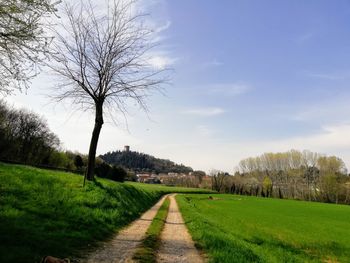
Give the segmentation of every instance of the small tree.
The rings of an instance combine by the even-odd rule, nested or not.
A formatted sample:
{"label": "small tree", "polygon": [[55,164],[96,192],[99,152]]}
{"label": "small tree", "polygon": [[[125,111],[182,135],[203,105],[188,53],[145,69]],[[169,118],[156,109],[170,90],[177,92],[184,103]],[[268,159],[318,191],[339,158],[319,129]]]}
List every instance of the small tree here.
{"label": "small tree", "polygon": [[263,190],[264,196],[268,197],[272,195],[273,185],[272,181],[267,175],[263,180]]}
{"label": "small tree", "polygon": [[81,106],[82,110],[92,109],[95,113],[95,124],[91,138],[87,168],[87,180],[93,180],[95,163],[96,150],[101,129],[104,122],[104,112],[108,108],[109,112],[116,110],[125,114],[129,100],[134,100],[143,110],[147,110],[145,99],[151,89],[157,88],[165,80],[158,75],[163,71],[149,65],[146,55],[153,45],[150,38],[152,32],[145,27],[142,22],[142,15],[137,15],[132,12],[134,1],[115,0],[108,2],[108,10],[103,15],[98,15],[92,5],[91,1],[81,1],[79,5],[73,6],[65,4],[65,13],[67,20],[56,33],[56,41],[54,45],[55,53],[54,57],[55,63],[49,65],[55,73],[62,78],[63,83],[57,87],[56,98],[60,101],[66,99],[70,100],[76,105]]}
{"label": "small tree", "polygon": [[210,174],[212,181],[212,190],[219,192],[223,189],[225,181],[226,177],[227,179],[228,174],[226,173],[215,170],[211,170],[210,173]]}
{"label": "small tree", "polygon": [[44,29],[43,19],[56,11],[55,6],[59,1],[52,2],[51,0],[1,0],[0,3],[0,93],[5,94],[9,94],[15,88],[21,89],[28,87],[28,81],[38,73],[38,64],[49,52],[49,45],[52,39],[46,35]]}
{"label": "small tree", "polygon": [[207,174],[203,171],[197,170],[193,172],[192,171],[192,175],[196,177],[196,179],[197,177],[200,185],[202,182],[203,177],[207,176],[205,175]]}

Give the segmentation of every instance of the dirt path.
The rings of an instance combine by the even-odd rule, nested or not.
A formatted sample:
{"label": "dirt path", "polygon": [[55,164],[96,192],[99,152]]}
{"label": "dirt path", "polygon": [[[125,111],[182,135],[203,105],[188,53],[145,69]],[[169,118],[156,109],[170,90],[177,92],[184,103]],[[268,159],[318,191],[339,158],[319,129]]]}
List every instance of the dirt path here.
{"label": "dirt path", "polygon": [[133,262],[132,257],[137,247],[143,239],[148,228],[161,205],[167,196],[164,196],[150,209],[141,216],[141,218],[135,221],[130,225],[122,230],[110,241],[106,243],[98,250],[90,254],[86,259],[80,262],[93,263],[105,263],[128,262]]}
{"label": "dirt path", "polygon": [[187,230],[175,199],[173,194],[170,197],[170,203],[169,212],[166,221],[165,226],[161,235],[161,243],[160,250],[158,254],[158,262],[177,262],[182,263],[186,262],[193,263],[201,263],[205,261],[200,255],[195,247],[191,237]]}

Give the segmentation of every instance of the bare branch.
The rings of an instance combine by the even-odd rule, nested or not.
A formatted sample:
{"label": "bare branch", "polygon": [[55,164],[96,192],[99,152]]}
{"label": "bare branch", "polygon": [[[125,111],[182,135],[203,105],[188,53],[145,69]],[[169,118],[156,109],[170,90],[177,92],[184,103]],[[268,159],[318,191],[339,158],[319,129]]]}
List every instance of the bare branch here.
{"label": "bare branch", "polygon": [[146,100],[153,90],[158,90],[163,83],[167,80],[166,69],[159,70],[151,66],[147,56],[149,52],[156,45],[151,41],[152,31],[145,26],[143,14],[136,14],[131,11],[136,1],[115,0],[108,3],[107,12],[103,13],[97,12],[91,1],[82,1],[75,5],[64,4],[65,19],[59,28],[55,30],[56,40],[53,44],[54,49],[53,60],[47,64],[62,81],[55,89],[55,97],[57,101],[69,100],[75,105],[80,106],[83,110],[95,108],[95,125],[89,151],[88,177],[92,175],[98,138],[103,122],[103,112],[109,113],[114,121],[112,112],[120,112],[126,117],[129,101],[133,100],[142,109],[147,112]]}
{"label": "bare branch", "polygon": [[44,30],[48,23],[44,21],[48,16],[56,11],[55,8],[59,1],[53,2],[50,0],[0,0],[0,89],[0,93],[5,94],[10,94],[15,88],[20,90],[28,88],[29,80],[39,73],[39,63],[49,55],[49,46],[53,38],[46,35]]}

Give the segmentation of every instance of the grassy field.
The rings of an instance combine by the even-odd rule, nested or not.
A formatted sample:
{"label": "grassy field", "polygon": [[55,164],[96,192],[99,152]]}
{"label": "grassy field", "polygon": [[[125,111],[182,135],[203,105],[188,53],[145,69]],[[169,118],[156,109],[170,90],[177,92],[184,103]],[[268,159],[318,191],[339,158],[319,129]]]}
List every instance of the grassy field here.
{"label": "grassy field", "polygon": [[9,165],[0,163],[0,262],[39,262],[41,257],[45,255],[52,255],[60,257],[78,257],[85,249],[94,247],[97,241],[107,239],[116,231],[138,217],[143,212],[152,206],[163,194],[171,192],[195,192],[201,190],[132,183],[118,183],[107,180],[99,179],[95,182],[88,182],[84,189],[82,185],[83,176],[17,165]]}
{"label": "grassy field", "polygon": [[269,199],[251,197],[227,195],[210,195],[214,198],[209,200],[208,195],[178,195],[177,199],[187,225],[197,245],[207,253],[211,262],[321,262],[350,262],[350,206],[306,202],[289,200]]}

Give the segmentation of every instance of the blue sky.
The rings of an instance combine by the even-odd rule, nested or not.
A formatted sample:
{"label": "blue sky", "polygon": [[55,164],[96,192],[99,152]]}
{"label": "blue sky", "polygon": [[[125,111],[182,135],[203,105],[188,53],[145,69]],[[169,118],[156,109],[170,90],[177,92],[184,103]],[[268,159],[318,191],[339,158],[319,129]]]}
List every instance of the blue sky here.
{"label": "blue sky", "polygon": [[[301,1],[205,0],[159,0],[147,1],[140,1],[140,8],[150,13],[149,22],[157,31],[160,44],[154,52],[154,64],[160,67],[169,66],[173,68],[172,84],[164,87],[166,95],[155,94],[149,99],[150,112],[148,116],[132,108],[128,119],[127,128],[123,117],[119,118],[119,124],[106,123],[103,128],[97,153],[120,149],[127,143],[134,150],[145,152],[208,171],[213,168],[232,172],[240,159],[270,151],[283,151],[291,149],[306,149],[340,157],[350,166],[350,1]],[[48,104],[47,94],[48,86],[54,85],[52,78],[44,73],[34,81],[27,95],[19,94],[8,99],[16,105],[28,107],[44,115],[53,131],[57,133],[62,140],[65,148],[87,152],[93,123],[92,115],[72,112],[69,106]]]}

